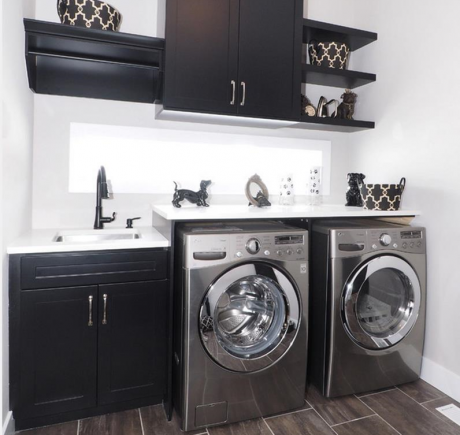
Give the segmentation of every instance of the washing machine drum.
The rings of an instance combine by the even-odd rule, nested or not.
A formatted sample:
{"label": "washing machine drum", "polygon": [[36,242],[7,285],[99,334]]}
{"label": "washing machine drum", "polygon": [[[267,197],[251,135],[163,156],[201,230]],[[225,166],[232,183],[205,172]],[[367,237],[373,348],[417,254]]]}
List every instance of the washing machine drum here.
{"label": "washing machine drum", "polygon": [[202,342],[209,355],[220,365],[232,371],[249,372],[262,370],[277,362],[289,349],[297,333],[301,316],[299,295],[294,285],[286,275],[274,267],[264,263],[252,263],[236,267],[227,272],[211,285],[202,304],[200,312],[200,333]]}
{"label": "washing machine drum", "polygon": [[379,350],[388,348],[400,342],[410,333],[416,322],[419,314],[421,303],[421,286],[417,275],[411,265],[401,258],[390,255],[382,255],[374,258],[359,267],[350,277],[344,286],[342,306],[343,322],[346,330],[352,339],[362,347],[372,350]]}

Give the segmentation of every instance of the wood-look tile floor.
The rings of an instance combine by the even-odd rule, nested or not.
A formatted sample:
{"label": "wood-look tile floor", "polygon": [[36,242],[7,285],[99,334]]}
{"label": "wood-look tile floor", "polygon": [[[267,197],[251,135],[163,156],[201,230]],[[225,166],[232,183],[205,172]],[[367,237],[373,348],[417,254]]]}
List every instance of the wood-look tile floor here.
{"label": "wood-look tile floor", "polygon": [[[196,431],[187,432],[191,435],[203,434],[208,435],[460,435],[460,426],[441,414],[436,408],[452,403],[460,407],[458,403],[424,381],[420,381],[367,394],[354,395],[332,399],[326,399],[317,391],[310,388],[306,395],[306,406],[300,410],[280,415]],[[117,413],[42,428],[19,432],[22,435],[181,435],[177,419],[167,422],[161,405]]]}

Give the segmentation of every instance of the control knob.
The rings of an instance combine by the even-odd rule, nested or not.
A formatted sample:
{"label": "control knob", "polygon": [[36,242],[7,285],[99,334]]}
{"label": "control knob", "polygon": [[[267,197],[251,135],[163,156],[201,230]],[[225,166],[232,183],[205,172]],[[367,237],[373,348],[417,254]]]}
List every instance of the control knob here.
{"label": "control knob", "polygon": [[251,239],[250,238],[246,244],[246,249],[248,252],[249,253],[253,255],[258,253],[260,251],[261,245],[260,241],[258,239],[254,238]]}
{"label": "control knob", "polygon": [[381,245],[384,246],[388,246],[391,244],[392,240],[391,236],[388,234],[385,233],[381,235],[379,239]]}

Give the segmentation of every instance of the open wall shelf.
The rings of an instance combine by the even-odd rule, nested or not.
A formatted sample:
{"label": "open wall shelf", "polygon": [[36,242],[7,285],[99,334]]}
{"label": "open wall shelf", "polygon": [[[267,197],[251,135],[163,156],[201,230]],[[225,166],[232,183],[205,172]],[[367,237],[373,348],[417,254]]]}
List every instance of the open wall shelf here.
{"label": "open wall shelf", "polygon": [[307,64],[302,64],[302,83],[326,86],[353,89],[376,81],[376,75],[374,74],[360,72],[356,71],[336,69]]}
{"label": "open wall shelf", "polygon": [[26,58],[30,88],[36,93],[149,103],[160,100],[163,80],[164,39],[105,31],[25,19],[24,22],[26,34]]}
{"label": "open wall shelf", "polygon": [[326,118],[303,116],[302,115],[300,123],[295,125],[295,128],[302,128],[306,129],[339,132],[355,132],[375,128],[375,123],[373,122],[354,120],[350,120],[334,118]]}

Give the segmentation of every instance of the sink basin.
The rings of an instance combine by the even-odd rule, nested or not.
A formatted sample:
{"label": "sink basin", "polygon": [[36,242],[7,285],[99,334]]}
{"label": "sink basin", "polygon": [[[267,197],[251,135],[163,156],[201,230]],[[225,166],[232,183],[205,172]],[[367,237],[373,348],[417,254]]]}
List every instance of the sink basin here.
{"label": "sink basin", "polygon": [[58,232],[52,241],[57,242],[84,243],[105,242],[112,242],[126,240],[133,240],[142,238],[138,231],[139,230],[124,229],[118,230],[89,230],[67,231]]}

